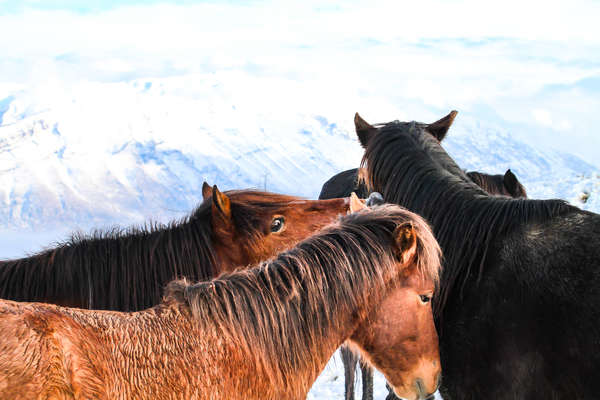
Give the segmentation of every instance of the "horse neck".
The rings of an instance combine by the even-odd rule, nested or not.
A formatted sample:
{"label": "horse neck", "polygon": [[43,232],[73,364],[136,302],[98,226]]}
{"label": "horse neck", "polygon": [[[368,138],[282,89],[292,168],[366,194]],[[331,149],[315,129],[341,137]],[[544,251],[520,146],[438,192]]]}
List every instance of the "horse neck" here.
{"label": "horse neck", "polygon": [[173,279],[184,276],[194,279],[207,279],[214,275],[215,263],[208,231],[197,225],[205,222],[200,220],[148,231],[142,230],[127,234],[104,234],[96,238],[78,239],[30,257],[0,263],[0,297],[21,301],[40,301],[75,307],[132,311],[144,309],[159,303],[164,285]]}
{"label": "horse neck", "polygon": [[[249,368],[261,368],[263,373],[258,379],[268,378],[271,387],[289,391],[282,397],[303,398],[334,352],[356,329],[361,319],[366,317],[367,312],[385,291],[381,279],[367,279],[363,282],[351,285],[329,279],[337,274],[332,273],[327,277],[314,277],[315,271],[303,271],[299,266],[282,272],[272,263],[239,273],[232,274],[211,282],[198,285],[193,290],[198,290],[196,300],[189,300],[193,315],[204,326],[204,330],[219,332],[219,340],[226,340],[236,352],[244,351]],[[318,280],[320,290],[305,290],[303,278],[307,274]],[[340,301],[348,296],[354,285],[360,286],[365,293],[355,294],[352,300]],[[251,286],[245,286],[238,280],[239,276],[254,274]],[[368,277],[366,273],[355,279]],[[237,307],[246,308],[236,312]],[[331,263],[330,269],[337,267]]]}
{"label": "horse neck", "polygon": [[428,190],[407,190],[406,186],[395,189],[384,190],[386,200],[403,206],[425,218],[431,225],[444,254],[444,265],[440,290],[436,296],[434,305],[439,313],[451,297],[457,293],[461,295],[467,286],[467,282],[473,279],[478,283],[481,281],[488,259],[502,240],[512,232],[522,230],[530,223],[540,223],[556,216],[571,212],[575,208],[560,200],[533,200],[491,196],[473,183],[447,173],[437,173],[426,178],[416,175],[410,183],[414,188],[419,188],[419,179],[427,180]]}

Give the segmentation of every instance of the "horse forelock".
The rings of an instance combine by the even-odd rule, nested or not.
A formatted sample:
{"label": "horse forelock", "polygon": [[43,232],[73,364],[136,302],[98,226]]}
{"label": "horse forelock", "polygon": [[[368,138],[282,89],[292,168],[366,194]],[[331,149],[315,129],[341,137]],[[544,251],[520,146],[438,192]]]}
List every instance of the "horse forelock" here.
{"label": "horse forelock", "polygon": [[435,236],[440,244],[444,254],[444,268],[439,292],[434,298],[434,310],[439,314],[444,308],[450,296],[457,292],[461,294],[466,284],[473,278],[478,284],[483,276],[489,249],[498,239],[519,228],[528,221],[543,221],[558,215],[567,213],[574,209],[562,200],[530,200],[491,196],[469,179],[465,173],[445,151],[439,143],[415,123],[391,123],[383,126],[370,141],[360,165],[368,171],[366,181],[370,189],[381,192],[386,201],[404,206],[427,219],[433,227]]}
{"label": "horse forelock", "polygon": [[[344,217],[321,232],[272,260],[249,269],[224,275],[213,280],[192,285],[186,282],[173,282],[166,292],[166,299],[185,300],[185,304],[200,323],[214,327],[255,357],[257,365],[271,365],[272,371],[264,371],[278,384],[284,384],[287,376],[302,368],[317,367],[305,364],[316,362],[328,340],[327,333],[339,328],[341,314],[363,309],[376,296],[383,296],[384,288],[399,274],[390,239],[396,225],[406,222],[413,224],[417,238],[417,252],[414,261],[416,265],[415,272],[435,281],[439,278],[440,250],[428,226],[420,217],[396,206],[385,205]],[[373,286],[382,290],[367,290]],[[314,354],[315,361],[306,354]],[[308,314],[312,320],[305,320]]]}

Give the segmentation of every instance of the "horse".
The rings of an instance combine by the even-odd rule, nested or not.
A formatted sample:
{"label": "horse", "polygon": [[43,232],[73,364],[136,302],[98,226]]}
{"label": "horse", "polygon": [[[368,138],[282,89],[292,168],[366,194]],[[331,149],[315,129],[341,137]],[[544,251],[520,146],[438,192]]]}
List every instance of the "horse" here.
{"label": "horse", "polygon": [[361,166],[366,168],[367,186],[383,194],[386,201],[404,206],[429,221],[444,253],[443,273],[434,304],[444,376],[440,391],[445,399],[596,399],[600,376],[600,215],[584,211],[561,200],[533,200],[491,196],[475,184],[423,127],[416,123],[395,121],[366,131],[362,123],[356,125],[358,138],[365,150]]}
{"label": "horse", "polygon": [[209,281],[191,284],[186,280],[171,281],[161,303],[150,309],[133,313],[76,309],[47,304],[0,300],[0,399],[56,399],[223,399],[236,400],[303,399],[335,350],[346,340],[360,350],[363,357],[384,373],[398,395],[411,400],[430,399],[439,382],[440,368],[437,337],[430,303],[439,274],[441,252],[426,222],[415,214],[395,205],[384,205],[370,208],[345,216],[324,230],[271,260],[250,268],[227,273]]}
{"label": "horse", "polygon": [[[361,198],[369,197],[369,191],[362,175],[366,173],[363,169],[355,168],[338,173],[323,184],[320,194],[318,199],[327,199],[343,197],[348,197],[353,191]],[[467,176],[475,183],[490,194],[509,196],[516,198],[527,197],[525,189],[509,168],[504,175],[492,175],[475,171],[467,172]],[[354,389],[356,366],[359,361],[359,357],[349,349],[342,347],[340,351],[345,373],[345,400],[354,400]],[[447,116],[431,124],[417,123],[423,127],[434,126],[432,133],[428,130],[438,142],[442,141],[457,115],[456,110]],[[366,365],[361,365],[362,395],[362,400],[373,400],[373,370]],[[368,130],[369,124],[358,116],[354,123]]]}
{"label": "horse", "polygon": [[[514,173],[509,168],[504,175],[496,174],[498,175],[492,175],[475,171],[466,172],[466,175],[476,184],[490,194],[495,195],[502,195],[514,198],[527,198],[527,194],[525,188],[519,181]],[[362,183],[360,184],[364,185],[366,184]]]}
{"label": "horse", "polygon": [[[355,168],[340,172],[332,177],[323,184],[319,197],[319,199],[329,199],[347,197],[354,191],[359,198],[367,198],[370,194],[366,185],[360,175],[364,173],[361,169]],[[472,181],[490,194],[509,196],[515,198],[527,198],[526,190],[513,172],[509,168],[504,175],[498,174],[494,175],[476,171],[465,172]]]}
{"label": "horse", "polygon": [[204,202],[186,217],[165,225],[155,224],[93,233],[89,236],[75,235],[68,241],[29,257],[0,262],[0,298],[22,301],[37,301],[82,308],[133,311],[145,309],[159,303],[164,286],[174,278],[185,277],[194,280],[206,280],[239,266],[251,265],[275,255],[314,233],[332,221],[340,214],[347,214],[349,207],[348,199],[313,201],[279,194],[249,190],[221,192],[216,186],[211,187],[205,182],[203,189]]}
{"label": "horse", "polygon": [[[362,172],[359,168],[355,168],[338,173],[323,184],[319,197],[319,199],[327,199],[347,197],[353,192],[360,198],[367,198],[370,194],[364,182],[359,176]],[[433,123],[429,124],[421,123],[421,124],[430,128],[429,132],[440,142],[443,140],[448,130],[452,124],[458,112],[453,113]],[[365,129],[370,129],[370,125],[359,117],[359,119],[355,120],[355,124],[363,124]]]}

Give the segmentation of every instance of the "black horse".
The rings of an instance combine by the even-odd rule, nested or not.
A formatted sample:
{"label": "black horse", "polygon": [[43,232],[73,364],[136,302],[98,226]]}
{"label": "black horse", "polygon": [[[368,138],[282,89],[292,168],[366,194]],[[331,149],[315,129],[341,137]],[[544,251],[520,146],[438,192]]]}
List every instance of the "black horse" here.
{"label": "black horse", "polygon": [[[492,175],[475,171],[466,172],[466,175],[475,183],[490,194],[495,195],[503,195],[515,198],[527,198],[527,194],[525,188],[518,180],[514,173],[509,168],[504,175]],[[360,185],[366,186],[363,181]]]}
{"label": "black horse", "polygon": [[357,133],[365,152],[362,164],[365,168],[369,187],[382,193],[386,201],[402,205],[428,219],[445,254],[444,268],[439,292],[434,301],[444,376],[441,391],[445,399],[598,399],[597,384],[600,380],[600,215],[581,210],[560,200],[534,200],[493,197],[473,183],[423,126],[414,122],[393,122],[377,127],[357,123]]}
{"label": "black horse", "polygon": [[[323,184],[320,194],[318,199],[329,199],[349,196],[353,191],[361,198],[368,198],[369,192],[364,177],[358,176],[365,173],[364,169],[355,168],[338,173]],[[475,183],[490,194],[508,196],[515,198],[527,198],[525,189],[509,168],[504,175],[493,175],[475,171],[467,172],[467,176]],[[345,373],[345,400],[354,400],[354,390],[356,366],[359,361],[359,356],[343,345],[340,351]],[[362,395],[362,400],[373,400],[373,372],[370,366],[361,363]],[[436,128],[431,135],[441,143],[453,121],[457,112],[453,112],[448,116],[430,125],[418,123],[423,129],[432,125]],[[356,121],[357,125],[368,129],[368,124],[358,116]]]}
{"label": "black horse", "polygon": [[[365,198],[369,196],[369,191],[364,181],[359,175],[363,169],[356,168],[337,173],[323,184],[319,197],[319,199],[328,199],[344,197],[349,197],[352,192],[355,192],[359,198]],[[466,172],[466,175],[475,183],[490,194],[509,196],[515,198],[527,198],[527,194],[525,188],[509,168],[504,175],[498,174],[494,175],[476,171],[472,171]]]}

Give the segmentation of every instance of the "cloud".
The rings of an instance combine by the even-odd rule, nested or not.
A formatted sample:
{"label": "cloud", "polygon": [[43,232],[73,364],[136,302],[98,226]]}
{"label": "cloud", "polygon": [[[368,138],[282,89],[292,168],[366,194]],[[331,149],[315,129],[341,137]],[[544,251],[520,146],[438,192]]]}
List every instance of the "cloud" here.
{"label": "cloud", "polygon": [[[10,11],[0,2],[0,89],[17,87],[53,101],[49,93],[66,92],[79,82],[116,82],[215,73],[249,93],[237,96],[270,110],[295,106],[298,112],[326,115],[338,122],[347,121],[356,110],[378,122],[398,118],[431,120],[452,108],[527,129],[550,131],[548,143],[559,145],[573,128],[586,144],[577,150],[589,160],[598,144],[591,131],[600,117],[584,111],[597,104],[589,90],[597,92],[595,83],[600,77],[600,30],[594,18],[600,14],[600,3],[593,1],[509,1],[493,3],[468,0],[449,3],[442,1],[402,2],[378,0],[371,2],[350,1],[334,6],[324,6],[318,1],[299,2],[265,1],[250,2],[188,2],[183,6],[167,2],[140,6],[135,0],[119,6],[114,2],[92,2],[82,11],[80,2],[28,2]],[[534,110],[546,110],[553,118],[536,118]],[[485,108],[495,110],[493,114],[476,114]]]}

